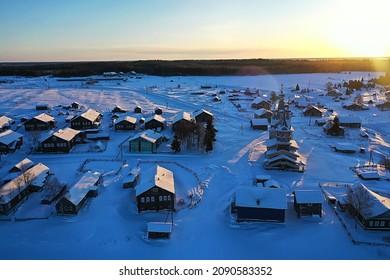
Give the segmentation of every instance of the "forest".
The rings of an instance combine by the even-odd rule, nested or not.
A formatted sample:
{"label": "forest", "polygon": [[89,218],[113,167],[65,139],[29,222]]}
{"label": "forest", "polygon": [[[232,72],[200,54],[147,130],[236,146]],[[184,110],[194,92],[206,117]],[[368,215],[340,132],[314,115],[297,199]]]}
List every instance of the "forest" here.
{"label": "forest", "polygon": [[102,61],[80,62],[57,62],[13,63],[0,63],[0,76],[23,76],[32,77],[43,76],[66,77],[82,77],[94,75],[100,75],[104,72],[108,71],[128,73],[132,71],[143,74],[162,76],[220,76],[233,75],[237,76],[273,74],[326,73],[348,71],[369,71],[390,72],[390,58],[334,58],[332,59],[235,59],[213,60],[149,60],[127,61]]}

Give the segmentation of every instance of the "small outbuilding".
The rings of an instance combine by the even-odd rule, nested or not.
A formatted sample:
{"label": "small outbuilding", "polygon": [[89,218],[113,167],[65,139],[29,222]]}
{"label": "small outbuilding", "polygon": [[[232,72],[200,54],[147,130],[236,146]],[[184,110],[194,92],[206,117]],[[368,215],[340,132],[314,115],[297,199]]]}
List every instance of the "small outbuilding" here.
{"label": "small outbuilding", "polygon": [[264,131],[268,129],[268,126],[269,124],[267,119],[252,119],[250,122],[250,124],[253,130],[264,130]]}
{"label": "small outbuilding", "polygon": [[324,200],[324,198],[320,190],[297,190],[293,192],[294,196],[294,206],[295,210],[297,213],[299,218],[302,216],[309,216],[318,215],[322,218],[322,204]]}
{"label": "small outbuilding", "polygon": [[172,231],[172,224],[170,223],[154,222],[150,222],[148,223],[147,224],[147,229],[148,239],[169,239]]}

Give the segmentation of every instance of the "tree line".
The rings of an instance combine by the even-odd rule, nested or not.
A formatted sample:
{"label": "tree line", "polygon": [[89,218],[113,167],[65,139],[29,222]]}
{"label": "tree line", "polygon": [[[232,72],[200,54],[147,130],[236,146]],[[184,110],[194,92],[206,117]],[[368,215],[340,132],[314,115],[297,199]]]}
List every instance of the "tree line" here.
{"label": "tree line", "polygon": [[0,64],[0,76],[31,76],[33,77],[51,75],[57,77],[82,77],[94,75],[100,75],[104,72],[110,71],[127,73],[131,71],[144,74],[162,76],[201,76],[248,75],[277,74],[322,73],[349,71],[370,71],[390,72],[390,59],[355,59],[235,59],[213,60],[150,60],[128,61],[73,62],[41,63],[4,63]]}

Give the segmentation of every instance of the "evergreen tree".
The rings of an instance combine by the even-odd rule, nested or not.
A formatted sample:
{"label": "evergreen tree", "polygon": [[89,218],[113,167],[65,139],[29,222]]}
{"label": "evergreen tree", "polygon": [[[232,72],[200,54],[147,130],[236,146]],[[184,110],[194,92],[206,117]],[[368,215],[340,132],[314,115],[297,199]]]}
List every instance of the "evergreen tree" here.
{"label": "evergreen tree", "polygon": [[300,90],[299,84],[297,84],[295,90],[298,91]]}
{"label": "evergreen tree", "polygon": [[206,152],[213,150],[213,142],[216,141],[215,136],[216,138],[216,133],[214,125],[212,121],[208,121],[206,125],[206,130],[205,134],[204,141]]}
{"label": "evergreen tree", "polygon": [[181,144],[180,140],[179,140],[177,135],[175,135],[173,140],[171,144],[171,148],[176,154],[176,152],[180,152],[181,150]]}

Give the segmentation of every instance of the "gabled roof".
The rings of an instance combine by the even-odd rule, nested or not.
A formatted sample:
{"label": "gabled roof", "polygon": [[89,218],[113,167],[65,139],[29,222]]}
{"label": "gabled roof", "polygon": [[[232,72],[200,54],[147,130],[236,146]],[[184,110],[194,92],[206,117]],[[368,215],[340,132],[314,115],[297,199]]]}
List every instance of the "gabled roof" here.
{"label": "gabled roof", "polygon": [[362,122],[360,118],[359,117],[349,116],[338,116],[340,124],[343,123],[360,123]]}
{"label": "gabled roof", "polygon": [[285,210],[287,209],[287,205],[286,190],[278,188],[260,188],[246,187],[248,188],[243,188],[236,191],[236,206],[239,207],[261,208],[274,209],[278,209]]}
{"label": "gabled roof", "polygon": [[80,131],[67,127],[68,128],[61,129],[54,133],[53,135],[57,137],[66,141],[70,141],[76,136],[80,133]]}
{"label": "gabled roof", "polygon": [[193,119],[191,115],[191,113],[186,112],[182,112],[180,113],[174,117],[172,124],[174,124],[182,120],[185,120],[191,122]]}
{"label": "gabled roof", "polygon": [[254,126],[263,125],[267,125],[268,127],[268,120],[265,118],[257,119],[259,118],[255,118],[251,120],[252,125]]}
{"label": "gabled roof", "polygon": [[296,203],[322,203],[324,200],[324,198],[320,190],[297,190],[295,191],[294,191]]}
{"label": "gabled roof", "polygon": [[49,168],[41,163],[38,164],[27,170],[23,173],[13,179],[2,187],[0,189],[0,202],[5,203],[9,202],[14,197],[26,188],[25,180],[24,179],[23,174],[27,172],[30,174],[31,178],[29,178],[31,181],[31,185],[38,186],[42,186],[44,182],[49,171]]}
{"label": "gabled roof", "polygon": [[213,116],[213,115],[210,111],[203,109],[198,109],[200,110],[196,110],[193,114],[193,115],[195,118],[203,113],[207,114],[211,116]]}
{"label": "gabled roof", "polygon": [[69,191],[69,193],[66,198],[70,201],[75,205],[78,205],[90,190],[97,190],[98,187],[96,186],[95,185],[101,177],[101,173],[88,171],[83,175],[80,179]]}
{"label": "gabled roof", "polygon": [[254,115],[261,116],[265,114],[271,114],[271,115],[273,114],[272,111],[262,108],[260,109],[259,109],[254,112]]}
{"label": "gabled roof", "polygon": [[141,138],[149,142],[151,142],[153,143],[159,140],[162,136],[161,134],[152,130],[148,129],[148,130],[139,133],[133,137],[129,140],[130,142],[136,139]]}
{"label": "gabled roof", "polygon": [[370,219],[386,213],[390,211],[390,199],[386,197],[380,195],[368,189],[365,185],[360,182],[356,182],[351,186],[351,190],[354,191],[360,189],[368,194],[369,199],[371,199],[371,205],[372,206],[367,209],[363,209],[360,213],[365,219]]}
{"label": "gabled roof", "polygon": [[145,123],[149,122],[153,120],[155,120],[161,123],[164,123],[165,122],[165,118],[164,118],[160,115],[153,115],[155,116],[151,116],[145,119]]}
{"label": "gabled roof", "polygon": [[8,131],[1,132],[0,135],[0,143],[2,143],[5,145],[9,145],[23,137],[23,135],[19,133],[15,132],[11,130],[6,130]]}
{"label": "gabled roof", "polygon": [[5,116],[1,116],[0,119],[0,128],[4,127],[4,126],[9,124],[12,120],[12,119]]}
{"label": "gabled roof", "polygon": [[129,116],[123,116],[119,117],[116,121],[116,124],[121,122],[124,121],[134,124],[138,123],[137,122],[137,118]]}
{"label": "gabled roof", "polygon": [[138,196],[152,188],[156,186],[169,192],[175,194],[174,177],[173,172],[165,168],[158,165],[156,165],[144,171],[141,171],[140,177],[140,181],[135,190],[137,196]]}
{"label": "gabled roof", "polygon": [[55,118],[47,114],[43,113],[39,115],[34,117],[33,118],[41,121],[47,123],[56,121],[55,120]]}
{"label": "gabled roof", "polygon": [[[95,110],[91,109],[88,109],[88,110],[80,115],[82,117],[93,122],[97,120],[101,114]],[[77,118],[76,116],[75,119]]]}
{"label": "gabled roof", "polygon": [[316,106],[312,105],[307,106],[304,110],[304,113],[310,110],[313,110],[318,111],[322,113],[326,112],[326,109],[321,109]]}
{"label": "gabled roof", "polygon": [[33,164],[34,166],[34,161],[33,163],[30,159],[26,158],[16,164],[10,169],[12,169],[16,168],[17,169],[20,171],[24,171],[22,169],[26,170],[27,169],[31,167]]}
{"label": "gabled roof", "polygon": [[252,102],[252,104],[258,104],[262,102],[266,102],[266,103],[270,104],[270,102],[266,100],[264,100],[264,99],[260,97],[256,97]]}

